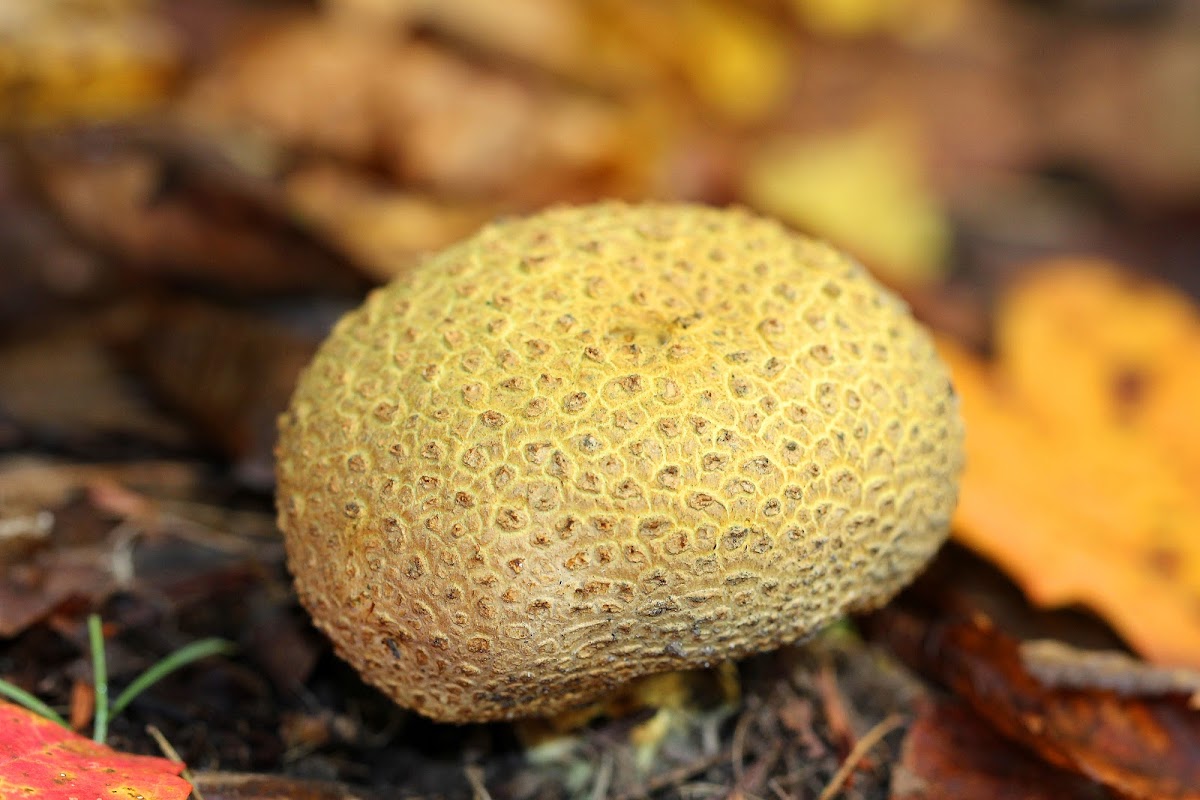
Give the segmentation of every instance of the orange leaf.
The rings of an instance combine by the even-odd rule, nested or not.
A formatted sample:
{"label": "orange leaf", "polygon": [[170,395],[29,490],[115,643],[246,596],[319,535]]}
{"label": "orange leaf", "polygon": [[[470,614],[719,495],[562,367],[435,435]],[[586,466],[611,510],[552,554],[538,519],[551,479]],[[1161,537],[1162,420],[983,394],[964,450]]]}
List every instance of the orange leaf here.
{"label": "orange leaf", "polygon": [[67,797],[127,797],[145,800],[185,800],[191,793],[191,784],[178,776],[185,765],[162,758],[124,754],[80,736],[16,705],[0,701],[0,796],[50,800]]}
{"label": "orange leaf", "polygon": [[1036,602],[1046,606],[1080,602],[1101,613],[1143,656],[1162,663],[1200,666],[1200,513],[1200,428],[1195,411],[1200,408],[1200,317],[1186,299],[1162,286],[1135,283],[1109,264],[1074,261],[1049,265],[1011,291],[998,316],[997,361],[988,365],[949,340],[938,343],[961,397],[967,426],[967,462],[955,524],[956,538],[1003,566]]}

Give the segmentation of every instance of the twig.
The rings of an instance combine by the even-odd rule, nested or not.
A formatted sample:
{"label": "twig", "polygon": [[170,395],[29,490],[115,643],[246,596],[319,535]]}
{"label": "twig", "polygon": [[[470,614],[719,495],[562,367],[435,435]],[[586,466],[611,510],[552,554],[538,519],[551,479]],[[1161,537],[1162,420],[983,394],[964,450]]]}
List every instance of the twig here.
{"label": "twig", "polygon": [[772,778],[767,787],[770,788],[780,800],[794,800],[794,796],[789,791],[785,790],[777,778]]}
{"label": "twig", "polygon": [[829,783],[819,796],[819,800],[831,800],[841,789],[862,759],[883,737],[903,724],[903,717],[893,713],[876,725],[862,737],[856,743]]}
{"label": "twig", "polygon": [[837,678],[832,665],[828,659],[824,659],[816,676],[816,689],[822,701],[824,713],[834,739],[844,746],[853,748],[855,744],[855,737],[843,699],[839,689]]}
{"label": "twig", "polygon": [[718,753],[696,760],[670,771],[653,777],[645,781],[643,785],[616,796],[613,800],[633,800],[647,796],[663,788],[679,785],[683,781],[695,775],[703,772],[730,758],[731,754],[729,749],[724,749]]}
{"label": "twig", "polygon": [[744,772],[745,743],[747,732],[751,722],[751,712],[748,708],[738,720],[733,734],[731,746],[731,766],[735,786],[740,786],[743,780]]}
{"label": "twig", "polygon": [[192,785],[192,794],[195,800],[206,800],[198,786],[191,771],[175,749],[166,738],[159,728],[153,725],[147,725],[145,730],[155,741],[160,749],[169,760],[182,765],[181,776]]}
{"label": "twig", "polygon": [[597,771],[596,779],[590,794],[590,800],[603,800],[607,797],[609,788],[615,765],[614,758],[611,751],[605,751],[602,757],[600,765]]}
{"label": "twig", "polygon": [[493,800],[484,783],[484,773],[482,768],[477,765],[466,765],[464,769],[466,778],[472,789],[473,800]]}

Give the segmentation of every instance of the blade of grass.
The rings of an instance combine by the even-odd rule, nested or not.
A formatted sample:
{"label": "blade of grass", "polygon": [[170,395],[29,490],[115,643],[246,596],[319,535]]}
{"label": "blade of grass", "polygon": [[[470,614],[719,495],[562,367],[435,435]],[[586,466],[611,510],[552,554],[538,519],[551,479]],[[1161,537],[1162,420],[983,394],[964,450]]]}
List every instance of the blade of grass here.
{"label": "blade of grass", "polygon": [[170,673],[194,661],[213,655],[231,653],[236,649],[231,642],[217,638],[210,638],[191,643],[170,654],[144,671],[118,696],[109,709],[112,716],[117,715],[139,694]]}
{"label": "blade of grass", "polygon": [[93,741],[104,744],[107,736],[109,713],[108,689],[106,659],[101,618],[96,614],[90,614],[87,622],[93,669],[93,681],[95,696],[95,706],[93,730]]}
{"label": "blade of grass", "polygon": [[64,718],[35,696],[0,678],[0,696],[6,697],[23,706],[29,710],[54,722],[69,730],[70,726]]}

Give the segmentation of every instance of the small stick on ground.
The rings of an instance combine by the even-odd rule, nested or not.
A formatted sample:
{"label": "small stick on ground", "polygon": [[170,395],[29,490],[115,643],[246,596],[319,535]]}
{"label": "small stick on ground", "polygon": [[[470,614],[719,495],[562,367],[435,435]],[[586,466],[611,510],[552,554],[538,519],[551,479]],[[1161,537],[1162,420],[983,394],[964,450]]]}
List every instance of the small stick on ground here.
{"label": "small stick on ground", "polygon": [[471,787],[473,800],[493,800],[484,783],[484,773],[482,768],[476,765],[466,765],[464,770],[467,780]]}
{"label": "small stick on ground", "polygon": [[903,724],[903,718],[897,714],[892,714],[876,725],[861,738],[856,743],[829,783],[819,796],[819,800],[831,800],[841,789],[862,759],[883,737]]}
{"label": "small stick on ground", "polygon": [[645,797],[655,792],[668,787],[677,786],[693,776],[702,773],[728,759],[732,756],[730,749],[725,749],[720,752],[697,760],[667,772],[651,777],[641,786],[616,796],[613,800],[633,800],[637,798]]}
{"label": "small stick on ground", "polygon": [[833,665],[826,658],[816,674],[816,688],[822,702],[824,713],[834,741],[852,751],[856,744],[855,736],[849,719],[849,715],[842,697]]}
{"label": "small stick on ground", "polygon": [[611,752],[609,751],[603,754],[600,765],[597,771],[597,776],[590,795],[590,800],[605,800],[608,796],[608,792],[615,764],[614,758]]}

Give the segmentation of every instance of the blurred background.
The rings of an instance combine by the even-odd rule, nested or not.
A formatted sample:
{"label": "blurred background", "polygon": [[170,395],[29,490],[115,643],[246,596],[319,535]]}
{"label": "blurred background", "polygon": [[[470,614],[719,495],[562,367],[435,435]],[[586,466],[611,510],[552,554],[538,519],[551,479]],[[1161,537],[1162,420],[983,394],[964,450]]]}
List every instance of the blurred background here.
{"label": "blurred background", "polygon": [[[964,403],[969,453],[954,537],[1013,580],[1005,605],[979,598],[1008,629],[1027,633],[1009,612],[1025,603],[1090,609],[1051,632],[1077,644],[1121,647],[1163,665],[1200,667],[1200,313],[1200,1],[1165,0],[0,0],[0,565],[0,673],[60,703],[80,695],[82,608],[101,607],[138,646],[123,651],[127,675],[143,656],[210,633],[238,640],[255,671],[210,667],[203,708],[186,686],[152,709],[189,762],[263,770],[347,736],[294,711],[329,657],[291,598],[271,509],[273,423],[314,347],[338,315],[421,257],[499,216],[606,197],[746,205],[848,250],[906,299],[936,334]],[[374,732],[331,773],[355,776],[380,741]],[[978,588],[954,560],[935,584],[944,595]],[[323,703],[338,708],[353,677],[337,681],[316,684]],[[117,744],[153,749],[133,723],[117,730]],[[73,720],[91,712],[71,699]]]}
{"label": "blurred background", "polygon": [[849,249],[892,285],[920,288],[947,282],[985,291],[1012,265],[1056,252],[1103,254],[1196,288],[1200,241],[1200,4],[1189,0],[407,0],[7,0],[0,9],[0,185],[3,327],[63,302],[95,301],[118,284],[202,286],[226,297],[333,290],[384,280],[404,270],[416,254],[457,239],[497,215],[602,197],[683,199],[748,205]]}
{"label": "blurred background", "polygon": [[[412,0],[4,0],[0,15],[0,336],[10,343],[0,368],[0,446],[73,451],[147,445],[217,447],[243,463],[242,477],[269,486],[271,422],[312,342],[369,287],[405,271],[421,253],[461,238],[489,219],[553,204],[611,197],[745,204],[847,249],[911,302],[924,321],[975,348],[988,345],[994,298],[1011,277],[1049,255],[1100,255],[1194,293],[1200,289],[1200,3],[1188,0]],[[204,430],[180,429],[153,407],[131,416],[118,382],[100,380],[114,358]]]}

